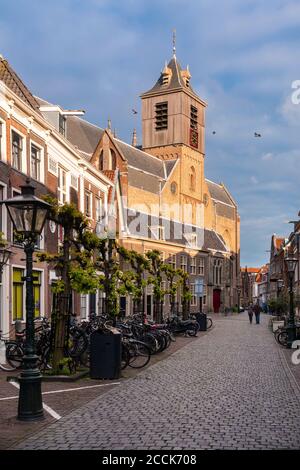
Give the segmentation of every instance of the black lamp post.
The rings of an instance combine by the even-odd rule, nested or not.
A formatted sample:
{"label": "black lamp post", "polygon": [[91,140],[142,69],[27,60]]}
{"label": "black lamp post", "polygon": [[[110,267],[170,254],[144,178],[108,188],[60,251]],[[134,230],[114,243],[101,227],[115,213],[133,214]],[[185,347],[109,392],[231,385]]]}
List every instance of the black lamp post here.
{"label": "black lamp post", "polygon": [[277,311],[276,313],[279,318],[280,314],[280,309],[278,305],[279,300],[280,296],[281,293],[284,285],[284,281],[281,279],[277,279]]}
{"label": "black lamp post", "polygon": [[285,259],[286,268],[288,273],[289,283],[289,313],[287,329],[288,333],[288,342],[287,342],[289,349],[296,338],[296,327],[295,322],[294,305],[294,301],[293,284],[294,274],[298,261],[294,256],[288,255]]}
{"label": "black lamp post", "polygon": [[27,180],[26,185],[21,186],[21,195],[12,198],[4,201],[15,230],[23,239],[24,250],[26,255],[26,335],[22,370],[19,379],[20,389],[19,393],[18,416],[18,420],[29,421],[38,419],[43,417],[43,409],[41,387],[41,375],[37,363],[37,357],[35,349],[34,308],[33,279],[33,254],[37,236],[41,233],[47,216],[50,205],[34,195],[34,187],[30,185],[29,180]]}

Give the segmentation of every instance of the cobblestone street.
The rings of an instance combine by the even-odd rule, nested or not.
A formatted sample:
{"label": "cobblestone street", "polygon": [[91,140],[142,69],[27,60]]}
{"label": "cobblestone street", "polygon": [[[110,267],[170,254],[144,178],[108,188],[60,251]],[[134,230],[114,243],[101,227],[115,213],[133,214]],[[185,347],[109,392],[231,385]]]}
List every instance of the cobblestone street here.
{"label": "cobblestone street", "polygon": [[250,325],[245,314],[237,316],[221,317],[215,321],[213,331],[192,342],[166,359],[154,365],[133,378],[112,389],[18,445],[18,449],[231,449],[300,449],[300,391],[294,378],[287,366],[287,362],[282,351],[275,342],[267,326],[268,316],[263,316],[261,325]]}

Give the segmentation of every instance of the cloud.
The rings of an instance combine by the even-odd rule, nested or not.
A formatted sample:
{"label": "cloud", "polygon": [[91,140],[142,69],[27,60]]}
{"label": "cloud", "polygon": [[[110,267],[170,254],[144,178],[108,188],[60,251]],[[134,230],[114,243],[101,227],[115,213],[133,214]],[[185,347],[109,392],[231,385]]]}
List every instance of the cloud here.
{"label": "cloud", "polygon": [[[170,58],[172,53],[172,28],[177,29],[177,57],[184,67],[189,62],[192,77],[191,83],[195,91],[209,103],[206,113],[206,150],[205,171],[208,178],[225,183],[238,203],[242,219],[241,230],[242,264],[261,264],[265,262],[271,234],[290,229],[281,221],[294,218],[300,207],[300,191],[299,187],[300,161],[299,135],[300,105],[296,106],[291,102],[292,82],[299,79],[298,50],[300,35],[300,3],[294,0],[274,0],[270,3],[257,0],[228,0],[222,3],[215,0],[151,0],[129,0],[125,2],[114,0],[63,0],[18,2],[18,9],[13,3],[1,1],[0,38],[1,50],[34,93],[68,108],[80,107],[86,109],[86,118],[103,127],[109,115],[119,137],[130,142],[131,130],[136,126],[141,143],[141,113],[133,117],[131,108],[140,110],[140,93],[150,88],[156,81],[165,60]],[[262,134],[261,138],[254,138],[254,131]]]}

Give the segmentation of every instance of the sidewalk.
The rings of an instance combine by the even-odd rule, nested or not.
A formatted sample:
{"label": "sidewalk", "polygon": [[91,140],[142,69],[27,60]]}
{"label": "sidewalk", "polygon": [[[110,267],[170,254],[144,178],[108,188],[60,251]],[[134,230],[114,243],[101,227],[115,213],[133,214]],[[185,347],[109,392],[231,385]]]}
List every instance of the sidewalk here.
{"label": "sidewalk", "polygon": [[[212,330],[208,332],[199,332],[197,338],[185,337],[177,337],[175,343],[171,343],[170,347],[165,351],[152,357],[148,365],[142,369],[134,369],[129,367],[122,371],[122,377],[118,380],[94,380],[87,378],[74,382],[42,382],[42,392],[62,391],[58,393],[48,393],[44,396],[44,400],[49,407],[61,417],[65,416],[93,400],[108,393],[114,388],[121,386],[124,382],[137,376],[148,368],[168,358],[177,351],[201,338]],[[5,380],[8,375],[18,375],[18,373],[6,373],[0,371],[0,449],[7,449],[15,445],[20,441],[55,423],[58,420],[45,411],[45,419],[41,421],[30,423],[20,422],[16,419],[18,399],[2,400],[4,398],[18,396],[18,390],[10,383]],[[78,389],[73,392],[69,389]],[[70,390],[64,392],[62,390]]]}

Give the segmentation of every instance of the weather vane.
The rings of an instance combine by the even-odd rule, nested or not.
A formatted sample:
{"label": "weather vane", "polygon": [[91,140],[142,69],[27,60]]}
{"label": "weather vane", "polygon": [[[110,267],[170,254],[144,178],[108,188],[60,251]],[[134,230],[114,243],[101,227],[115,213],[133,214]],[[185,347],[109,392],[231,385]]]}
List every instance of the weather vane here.
{"label": "weather vane", "polygon": [[176,29],[173,29],[173,55],[175,58],[176,54]]}

